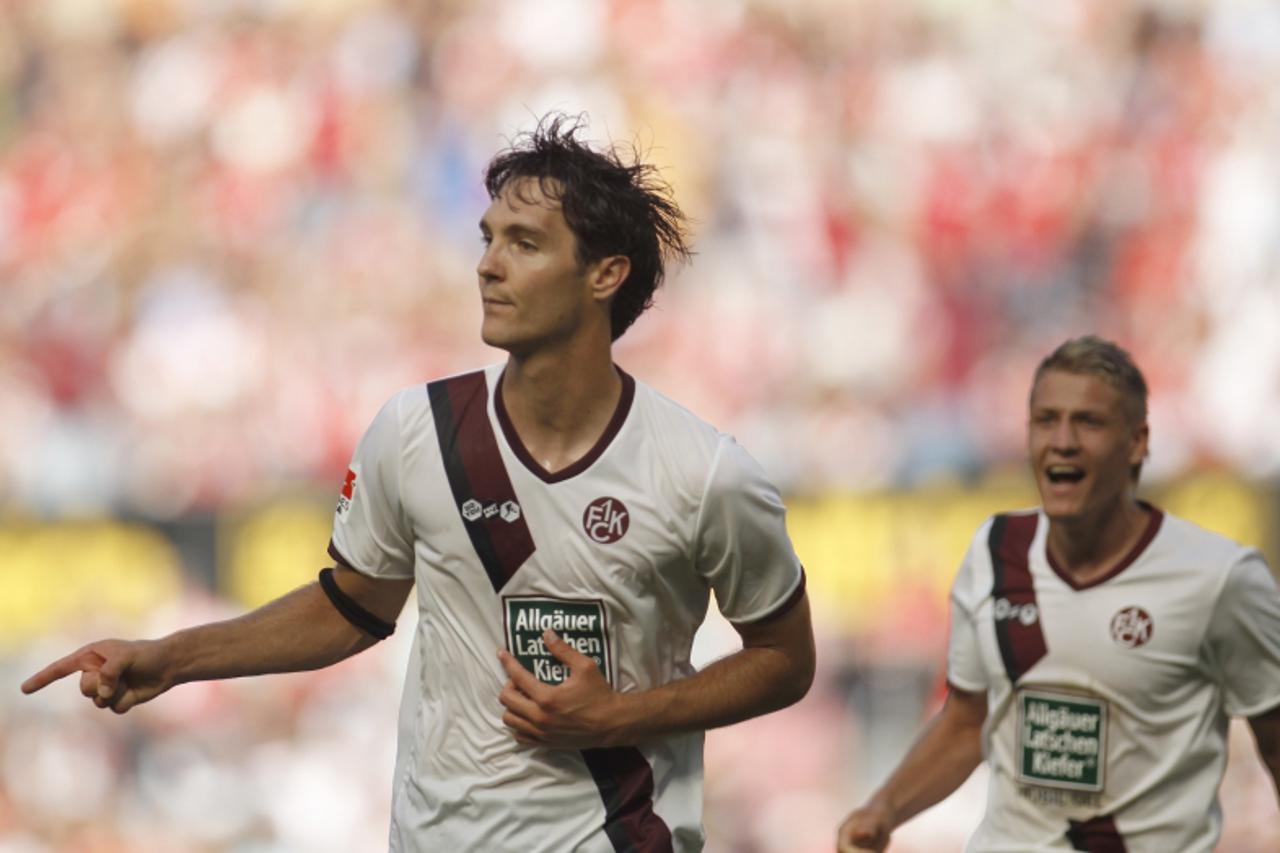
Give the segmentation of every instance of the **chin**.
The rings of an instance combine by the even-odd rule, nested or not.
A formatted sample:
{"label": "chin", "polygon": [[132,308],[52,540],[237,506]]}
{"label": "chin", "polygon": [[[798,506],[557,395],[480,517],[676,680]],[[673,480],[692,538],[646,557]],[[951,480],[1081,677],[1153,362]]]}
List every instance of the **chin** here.
{"label": "chin", "polygon": [[1060,498],[1055,498],[1041,493],[1041,506],[1045,515],[1053,521],[1068,522],[1081,518],[1085,513],[1085,507],[1083,502],[1078,500],[1064,500]]}
{"label": "chin", "polygon": [[481,340],[488,346],[509,351],[515,343],[514,336],[504,330],[497,325],[484,322],[481,329]]}
{"label": "chin", "polygon": [[1045,515],[1052,521],[1062,523],[1069,523],[1080,519],[1083,515],[1079,507],[1071,507],[1055,506],[1051,504],[1042,504],[1042,508]]}

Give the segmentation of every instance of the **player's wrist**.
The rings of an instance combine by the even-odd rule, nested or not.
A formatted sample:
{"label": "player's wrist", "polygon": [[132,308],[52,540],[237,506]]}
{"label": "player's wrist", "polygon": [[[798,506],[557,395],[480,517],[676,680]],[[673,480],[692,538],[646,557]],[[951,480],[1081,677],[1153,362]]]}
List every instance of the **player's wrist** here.
{"label": "player's wrist", "polygon": [[897,816],[899,812],[889,791],[882,789],[874,794],[863,807],[864,811],[874,814],[886,831],[892,831],[900,822]]}
{"label": "player's wrist", "polygon": [[655,721],[656,709],[652,701],[652,691],[640,691],[638,692],[614,692],[606,706],[602,719],[605,741],[609,747],[632,746],[652,738],[656,732]]}
{"label": "player's wrist", "polygon": [[627,746],[632,745],[636,739],[635,726],[636,716],[634,706],[634,694],[614,692],[604,706],[598,722],[604,744],[609,747]]}
{"label": "player's wrist", "polygon": [[[153,667],[162,692],[178,685],[207,678],[217,677],[210,662],[205,659],[207,652],[197,640],[197,629],[184,629],[155,640],[145,641],[150,647],[143,651],[154,662]],[[208,669],[209,674],[202,673],[202,668]]]}

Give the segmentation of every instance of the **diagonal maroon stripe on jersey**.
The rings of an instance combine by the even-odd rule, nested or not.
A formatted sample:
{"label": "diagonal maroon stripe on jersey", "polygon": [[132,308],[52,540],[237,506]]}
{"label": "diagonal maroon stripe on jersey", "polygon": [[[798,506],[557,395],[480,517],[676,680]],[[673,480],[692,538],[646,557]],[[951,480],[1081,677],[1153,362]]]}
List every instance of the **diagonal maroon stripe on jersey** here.
{"label": "diagonal maroon stripe on jersey", "polygon": [[1036,532],[1039,517],[1034,514],[1018,515],[997,515],[994,519],[989,538],[994,580],[992,593],[995,629],[999,648],[1005,669],[1011,681],[1015,682],[1048,653],[1029,564],[1029,549]]}
{"label": "diagonal maroon stripe on jersey", "polygon": [[1086,821],[1069,820],[1070,828],[1065,833],[1074,850],[1090,853],[1127,853],[1126,845],[1115,824],[1113,817],[1104,815],[1092,818]]}
{"label": "diagonal maroon stripe on jersey", "polygon": [[617,853],[673,853],[673,843],[670,829],[653,810],[654,781],[652,769],[640,751],[634,747],[583,749],[581,753],[599,789],[606,811],[604,830]]}
{"label": "diagonal maroon stripe on jersey", "polygon": [[[487,410],[488,393],[484,372],[475,372],[429,383],[427,388],[447,478],[464,526],[495,590],[499,590],[536,549],[522,510],[513,520],[510,513],[498,511],[504,505],[518,507],[518,501],[503,461]],[[469,521],[462,507],[469,501],[477,502],[479,514]]]}

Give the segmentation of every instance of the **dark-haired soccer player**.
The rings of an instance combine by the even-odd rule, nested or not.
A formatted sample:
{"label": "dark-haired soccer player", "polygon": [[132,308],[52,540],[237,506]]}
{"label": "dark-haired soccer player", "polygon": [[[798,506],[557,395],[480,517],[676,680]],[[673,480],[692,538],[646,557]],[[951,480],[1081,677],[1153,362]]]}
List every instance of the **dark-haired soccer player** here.
{"label": "dark-haired soccer player", "polygon": [[[652,168],[582,144],[577,123],[554,117],[491,161],[485,183],[492,200],[479,225],[485,248],[478,267],[484,341],[509,353],[505,363],[407,389],[384,405],[358,446],[339,499],[330,550],[336,566],[315,582],[238,619],[182,631],[154,642],[96,642],[53,664],[23,684],[27,693],[79,670],[82,693],[120,713],[185,681],[322,667],[367,648],[388,633],[415,583],[419,615],[402,711],[390,834],[391,849],[431,851],[681,851],[701,849],[702,731],[782,708],[803,696],[813,678],[814,652],[803,574],[785,531],[783,504],[759,467],[735,442],[614,366],[610,345],[650,303],[668,256],[686,256],[682,216]],[[697,672],[690,664],[691,643],[712,592],[745,648]]]}
{"label": "dark-haired soccer player", "polygon": [[1222,828],[1216,793],[1225,767],[1229,716],[1247,717],[1272,780],[1280,780],[1280,592],[1261,555],[1138,500],[1135,491],[1148,443],[1146,382],[1126,351],[1089,335],[1063,344],[1038,365],[1029,399],[1029,453],[1043,505],[1037,510],[995,516],[980,527],[952,588],[947,702],[884,786],[839,828],[838,850],[885,849],[893,828],[953,792],[984,757],[992,770],[986,814],[967,849],[1017,852],[1063,850],[1197,853],[1212,850]]}

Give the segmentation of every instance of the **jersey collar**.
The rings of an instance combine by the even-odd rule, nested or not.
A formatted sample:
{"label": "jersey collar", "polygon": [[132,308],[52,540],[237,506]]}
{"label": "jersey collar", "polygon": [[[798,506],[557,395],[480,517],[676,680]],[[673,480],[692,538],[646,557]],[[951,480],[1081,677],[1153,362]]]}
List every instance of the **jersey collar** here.
{"label": "jersey collar", "polygon": [[603,453],[623,426],[632,405],[635,393],[635,379],[615,365],[622,383],[622,392],[612,417],[596,443],[580,459],[566,467],[554,472],[549,471],[540,464],[526,448],[515,429],[505,407],[502,391],[502,374],[499,374],[494,393],[494,407],[496,416],[504,436],[513,453],[529,471],[547,483],[557,483],[571,478],[588,469]]}
{"label": "jersey collar", "polygon": [[1144,501],[1139,501],[1140,505],[1148,511],[1149,515],[1147,526],[1140,538],[1123,558],[1106,573],[1086,583],[1080,583],[1055,560],[1048,546],[1048,535],[1044,540],[1044,550],[1049,566],[1062,580],[1074,589],[1078,591],[1094,587],[1112,579],[1133,564],[1150,544],[1160,530],[1164,516],[1163,511]]}

